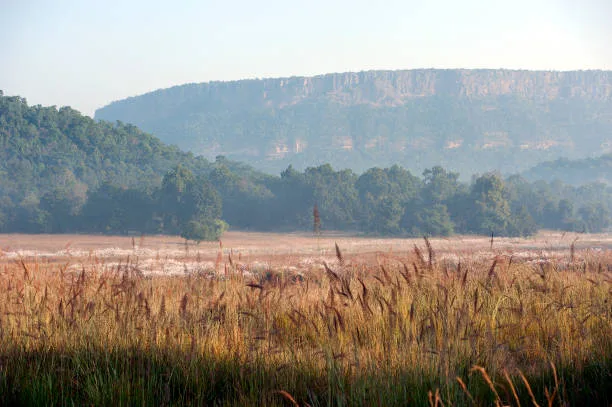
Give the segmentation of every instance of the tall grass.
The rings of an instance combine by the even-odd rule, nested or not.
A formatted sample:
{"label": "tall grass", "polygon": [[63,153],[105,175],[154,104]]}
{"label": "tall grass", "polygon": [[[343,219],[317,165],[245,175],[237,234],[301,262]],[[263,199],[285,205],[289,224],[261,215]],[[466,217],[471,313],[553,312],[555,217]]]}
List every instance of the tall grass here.
{"label": "tall grass", "polygon": [[0,273],[0,404],[107,405],[308,405],[312,406],[421,405],[610,405],[612,401],[612,278],[608,253],[581,262],[573,249],[570,263],[521,263],[510,257],[497,257],[493,262],[477,261],[454,264],[437,261],[429,241],[427,259],[416,246],[413,254],[375,264],[354,262],[336,246],[338,261],[299,275],[272,270],[246,279],[230,256],[219,278],[195,275],[176,277],[144,277],[129,262],[110,268],[92,258],[87,266],[93,270],[74,272],[67,265],[24,260],[4,265]]}

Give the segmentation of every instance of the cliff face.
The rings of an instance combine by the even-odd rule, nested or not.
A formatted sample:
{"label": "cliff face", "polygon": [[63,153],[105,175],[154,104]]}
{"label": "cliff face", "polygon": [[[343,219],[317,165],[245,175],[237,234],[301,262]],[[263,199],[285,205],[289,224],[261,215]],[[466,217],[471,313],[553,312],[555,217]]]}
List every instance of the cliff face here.
{"label": "cliff face", "polygon": [[307,98],[328,97],[335,102],[346,104],[364,104],[395,106],[401,105],[411,99],[439,95],[460,98],[512,95],[534,100],[551,100],[559,98],[579,98],[587,100],[612,100],[612,72],[542,72],[499,70],[408,70],[406,71],[373,71],[354,73],[331,74],[307,78],[270,79],[250,82],[261,86],[262,97],[278,107],[286,104],[297,103]]}
{"label": "cliff face", "polygon": [[[491,169],[518,170],[539,161],[564,156],[576,157],[603,152],[612,135],[612,71],[555,72],[499,70],[431,70],[374,71],[288,78],[190,84],[153,92],[113,103],[97,111],[96,119],[127,121],[155,134],[165,141],[207,156],[222,154],[246,161],[261,168],[278,171],[289,163],[304,166],[317,164],[321,157],[328,157],[335,164],[360,169],[365,165],[389,165],[394,161],[416,170],[441,163],[460,170],[486,171]],[[516,163],[493,165],[503,152],[516,151],[526,159]],[[468,168],[462,164],[468,153],[473,156],[466,161],[482,158],[486,163]]]}
{"label": "cliff face", "polygon": [[190,84],[152,92],[138,97],[116,102],[97,111],[96,116],[105,116],[107,111],[113,107],[137,99],[155,98],[159,100],[166,98],[187,100],[202,99],[232,106],[244,104],[260,103],[272,107],[281,107],[298,103],[310,99],[325,98],[339,104],[369,104],[377,106],[399,106],[412,99],[439,95],[460,98],[496,97],[507,95],[536,100],[572,99],[607,101],[612,100],[612,71],[573,71],[567,72],[499,70],[430,70],[370,71],[351,73],[338,73],[307,77],[299,77]]}

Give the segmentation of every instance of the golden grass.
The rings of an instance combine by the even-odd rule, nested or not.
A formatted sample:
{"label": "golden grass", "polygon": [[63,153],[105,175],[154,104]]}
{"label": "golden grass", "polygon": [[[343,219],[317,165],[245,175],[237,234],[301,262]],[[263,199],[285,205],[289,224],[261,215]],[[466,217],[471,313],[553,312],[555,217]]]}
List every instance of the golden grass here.
{"label": "golden grass", "polygon": [[[455,263],[443,261],[435,252],[435,239],[418,249],[363,262],[357,254],[348,255],[340,244],[330,250],[338,259],[295,272],[273,267],[245,275],[233,259],[223,254],[218,261],[219,276],[199,275],[145,277],[135,271],[130,259],[110,268],[100,259],[79,260],[80,272],[68,263],[23,260],[7,261],[0,271],[0,385],[16,387],[10,400],[25,400],[23,392],[34,393],[21,375],[31,374],[41,380],[66,380],[60,387],[50,384],[48,390],[69,389],[56,403],[155,403],[131,388],[131,366],[120,361],[106,364],[112,355],[141,355],[146,360],[164,361],[166,367],[136,369],[144,382],[159,384],[168,402],[205,404],[380,405],[430,404],[565,405],[591,400],[610,402],[610,395],[597,383],[610,379],[612,342],[611,256],[608,250],[586,255],[577,249],[574,261],[526,262],[507,255],[496,255],[495,260],[476,258]],[[130,384],[127,389],[107,384],[109,365]],[[172,375],[185,378],[184,387],[165,391],[162,383],[173,383]],[[597,371],[596,379],[583,379],[594,365]],[[579,386],[591,386],[592,393],[580,393]],[[61,358],[71,359],[69,372]],[[93,384],[87,375],[97,378]]]}

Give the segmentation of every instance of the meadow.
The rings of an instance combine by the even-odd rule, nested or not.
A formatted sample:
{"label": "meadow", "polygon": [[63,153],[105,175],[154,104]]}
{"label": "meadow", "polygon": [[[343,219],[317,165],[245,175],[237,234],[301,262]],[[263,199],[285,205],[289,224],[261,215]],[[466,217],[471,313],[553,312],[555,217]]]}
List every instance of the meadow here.
{"label": "meadow", "polygon": [[116,237],[76,235],[0,235],[0,405],[129,405],[428,406],[473,405],[552,406],[611,405],[612,399],[612,236],[544,232],[530,239],[506,239],[464,236],[441,239],[377,239],[344,235],[264,234],[227,232],[220,243],[187,244],[180,238],[165,236]]}

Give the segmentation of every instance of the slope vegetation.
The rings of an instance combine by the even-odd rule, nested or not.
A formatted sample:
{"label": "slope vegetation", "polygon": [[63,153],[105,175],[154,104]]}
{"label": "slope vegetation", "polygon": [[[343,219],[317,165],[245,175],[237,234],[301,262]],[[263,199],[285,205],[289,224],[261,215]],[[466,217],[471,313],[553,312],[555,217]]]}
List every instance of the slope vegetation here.
{"label": "slope vegetation", "polygon": [[579,158],[611,151],[610,138],[612,131],[612,71],[557,72],[494,70],[410,70],[406,71],[377,71],[288,78],[190,84],[157,91],[112,103],[96,111],[96,119],[128,121],[154,134],[164,141],[208,157],[222,155],[277,173],[291,164],[298,169],[329,162],[336,166],[361,171],[374,166],[387,166],[397,163],[415,172],[437,165],[466,174],[494,170],[510,173],[525,170],[540,162],[564,157]]}
{"label": "slope vegetation", "polygon": [[525,178],[533,180],[543,180],[550,181],[559,180],[576,185],[585,184],[591,182],[601,182],[612,186],[612,154],[606,154],[596,158],[590,158],[575,160],[561,159],[541,163],[534,167],[524,173]]}

